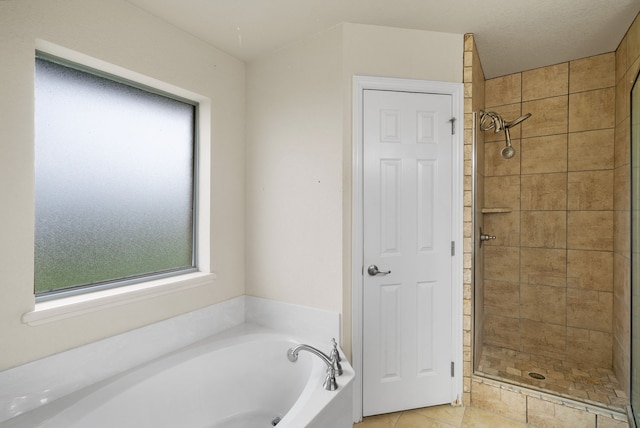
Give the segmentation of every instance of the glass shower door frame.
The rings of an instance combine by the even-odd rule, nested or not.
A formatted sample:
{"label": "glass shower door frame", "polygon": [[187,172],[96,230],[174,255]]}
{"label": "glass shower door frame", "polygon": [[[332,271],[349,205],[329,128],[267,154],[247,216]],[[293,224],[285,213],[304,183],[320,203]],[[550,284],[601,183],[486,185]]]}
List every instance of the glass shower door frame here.
{"label": "glass shower door frame", "polygon": [[630,420],[636,427],[640,427],[640,73],[636,78],[631,90],[630,103],[631,177],[631,288],[631,323],[630,382]]}

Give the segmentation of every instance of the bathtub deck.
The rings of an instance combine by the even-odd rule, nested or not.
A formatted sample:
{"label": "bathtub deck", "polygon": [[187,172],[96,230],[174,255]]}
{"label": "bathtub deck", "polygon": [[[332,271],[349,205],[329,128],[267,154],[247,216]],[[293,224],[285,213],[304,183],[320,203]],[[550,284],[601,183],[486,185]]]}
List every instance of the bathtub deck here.
{"label": "bathtub deck", "polygon": [[[484,345],[482,354],[478,368],[478,372],[495,379],[502,380],[522,386],[531,387],[560,396],[598,406],[607,408],[621,412],[625,412],[625,407],[629,401],[613,372],[610,368],[596,368],[554,358],[519,352],[498,347]],[[528,373],[538,373],[545,376],[545,380],[538,380],[530,377]]]}

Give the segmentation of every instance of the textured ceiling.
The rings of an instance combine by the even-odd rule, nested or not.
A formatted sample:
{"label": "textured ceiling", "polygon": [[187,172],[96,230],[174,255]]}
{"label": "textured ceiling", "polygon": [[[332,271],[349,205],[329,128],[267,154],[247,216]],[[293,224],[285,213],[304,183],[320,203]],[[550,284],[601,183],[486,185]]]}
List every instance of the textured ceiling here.
{"label": "textured ceiling", "polygon": [[131,3],[171,23],[238,58],[247,62],[270,53],[288,44],[343,22],[377,25],[453,33],[474,33],[486,77],[490,78],[593,55],[614,51],[640,9],[640,0],[373,0],[127,0]]}

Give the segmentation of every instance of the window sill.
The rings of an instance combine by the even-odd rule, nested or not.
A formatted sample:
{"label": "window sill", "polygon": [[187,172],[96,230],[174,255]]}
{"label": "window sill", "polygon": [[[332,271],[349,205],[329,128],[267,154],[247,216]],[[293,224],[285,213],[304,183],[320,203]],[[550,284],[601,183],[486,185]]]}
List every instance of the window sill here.
{"label": "window sill", "polygon": [[22,315],[22,323],[32,326],[36,326],[129,303],[209,284],[216,278],[216,274],[197,272],[174,277],[165,278],[132,285],[43,302],[35,304],[35,309]]}

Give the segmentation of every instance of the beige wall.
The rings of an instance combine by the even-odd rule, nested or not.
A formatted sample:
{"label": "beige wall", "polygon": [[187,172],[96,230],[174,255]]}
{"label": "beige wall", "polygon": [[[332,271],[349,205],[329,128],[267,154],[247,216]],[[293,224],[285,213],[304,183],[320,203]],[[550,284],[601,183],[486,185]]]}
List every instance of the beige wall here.
{"label": "beige wall", "polygon": [[[0,2],[0,51],[3,60],[0,69],[0,152],[0,200],[4,201],[0,215],[0,370],[243,294],[244,290],[243,207],[243,185],[244,67],[243,63],[120,0],[106,2],[93,0],[23,0]],[[34,58],[37,38],[203,96],[211,100],[211,186],[211,266],[219,279],[209,285],[109,308],[38,326],[26,326],[20,317],[34,307],[33,286],[33,200]]]}
{"label": "beige wall", "polygon": [[342,313],[343,345],[349,353],[351,336],[351,153],[352,149],[351,118],[352,79],[354,74],[462,82],[462,35],[351,24],[342,24],[323,33],[297,43],[270,56],[253,62],[247,66],[247,197],[246,247],[247,251],[247,294],[336,311]]}
{"label": "beige wall", "polygon": [[484,232],[498,237],[484,245],[484,288],[484,343],[604,367],[611,367],[613,331],[613,273],[615,77],[615,55],[611,53],[486,80],[486,110],[499,112],[508,122],[526,113],[533,113],[529,119],[510,131],[517,154],[513,159],[505,160],[499,155],[504,143],[504,133],[485,132],[485,193],[484,208],[506,208],[506,212],[483,214]]}
{"label": "beige wall", "polygon": [[633,83],[640,69],[640,14],[626,34],[615,53],[616,69],[615,143],[614,198],[614,261],[613,336],[613,368],[623,387],[629,393],[630,381],[630,310],[631,296],[630,273],[630,161],[630,94]]}
{"label": "beige wall", "polygon": [[341,66],[342,26],[339,26],[250,64],[247,68],[246,215],[246,293],[250,295],[341,312],[342,244],[342,119]]}

